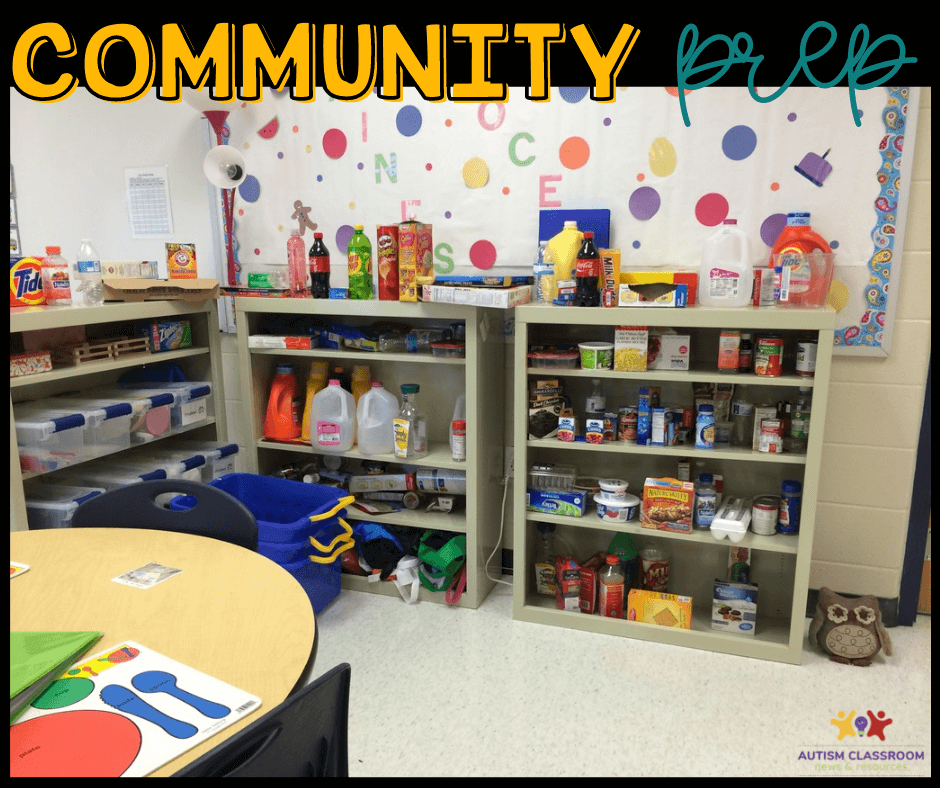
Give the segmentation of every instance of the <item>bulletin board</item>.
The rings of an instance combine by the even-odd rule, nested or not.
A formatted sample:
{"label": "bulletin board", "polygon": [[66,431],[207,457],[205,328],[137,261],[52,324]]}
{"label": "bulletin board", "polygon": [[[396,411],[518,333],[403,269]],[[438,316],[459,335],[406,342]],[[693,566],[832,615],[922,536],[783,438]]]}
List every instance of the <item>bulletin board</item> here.
{"label": "bulletin board", "polygon": [[236,191],[234,238],[240,281],[285,260],[290,229],[300,228],[309,247],[314,226],[324,233],[336,280],[355,224],[362,224],[374,243],[376,224],[395,224],[412,215],[433,225],[435,270],[440,274],[530,274],[537,247],[540,209],[610,209],[610,245],[621,250],[623,267],[698,267],[703,242],[725,218],[734,218],[751,239],[754,261],[765,261],[790,211],[809,211],[813,226],[832,246],[837,267],[828,303],[837,310],[836,352],[883,355],[889,352],[904,230],[909,181],[901,160],[912,160],[919,89],[881,87],[855,92],[861,125],[855,125],[847,88],[792,88],[770,103],[755,102],[745,87],[709,87],[686,94],[690,125],[683,124],[676,88],[618,87],[614,103],[591,102],[587,88],[553,88],[550,102],[527,102],[522,88],[510,89],[506,103],[427,102],[407,87],[400,103],[382,100],[374,93],[359,102],[343,102],[319,93],[314,103],[292,102],[287,90],[266,89],[262,102],[229,104],[227,141],[243,154],[249,175]]}

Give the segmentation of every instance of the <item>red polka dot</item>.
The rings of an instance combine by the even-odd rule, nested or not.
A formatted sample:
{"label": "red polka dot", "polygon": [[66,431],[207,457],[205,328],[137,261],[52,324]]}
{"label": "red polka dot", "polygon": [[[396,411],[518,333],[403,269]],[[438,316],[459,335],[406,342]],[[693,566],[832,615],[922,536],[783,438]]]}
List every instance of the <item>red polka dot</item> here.
{"label": "red polka dot", "polygon": [[446,119],[445,122],[445,126],[448,127],[452,126],[452,120],[450,119]]}
{"label": "red polka dot", "polygon": [[477,268],[485,270],[492,268],[496,261],[497,254],[495,246],[490,242],[486,240],[481,240],[474,243],[470,248],[469,255],[471,263]]}
{"label": "red polka dot", "polygon": [[245,214],[243,209],[239,209],[238,213],[240,216]]}
{"label": "red polka dot", "polygon": [[346,151],[347,141],[345,134],[338,129],[333,128],[324,133],[322,143],[323,149],[325,154],[332,159],[337,159],[342,157]]}
{"label": "red polka dot", "polygon": [[426,171],[431,171],[432,169],[432,165],[431,163],[427,163],[426,166]]}
{"label": "red polka dot", "polygon": [[700,198],[697,203],[695,209],[696,218],[702,225],[709,226],[718,226],[728,215],[729,209],[729,205],[725,197],[720,194],[714,193],[709,193]]}
{"label": "red polka dot", "polygon": [[260,255],[260,250],[259,248],[255,248],[254,251],[255,255]]}
{"label": "red polka dot", "polygon": [[295,125],[295,126],[292,127],[292,131],[296,133],[299,129],[299,127]]}

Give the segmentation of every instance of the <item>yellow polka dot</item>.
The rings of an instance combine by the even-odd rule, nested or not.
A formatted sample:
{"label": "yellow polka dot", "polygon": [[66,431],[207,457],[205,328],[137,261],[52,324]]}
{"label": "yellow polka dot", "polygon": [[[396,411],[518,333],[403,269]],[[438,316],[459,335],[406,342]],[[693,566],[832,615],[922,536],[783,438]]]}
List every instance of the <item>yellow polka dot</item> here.
{"label": "yellow polka dot", "polygon": [[309,145],[307,145],[305,149],[306,151],[306,152],[310,153],[312,149],[313,148]]}
{"label": "yellow polka dot", "polygon": [[488,181],[489,174],[488,170],[488,166],[483,158],[475,157],[468,160],[464,165],[462,171],[462,177],[466,185],[470,188],[479,188],[484,186]]}
{"label": "yellow polka dot", "polygon": [[354,202],[350,202],[349,205],[349,209],[354,211],[356,206]]}
{"label": "yellow polka dot", "polygon": [[827,298],[827,305],[838,312],[845,308],[848,304],[849,300],[849,293],[845,284],[838,280],[834,280],[831,285]]}
{"label": "yellow polka dot", "polygon": [[248,142],[244,142],[243,144],[243,148],[247,150],[250,146]]}

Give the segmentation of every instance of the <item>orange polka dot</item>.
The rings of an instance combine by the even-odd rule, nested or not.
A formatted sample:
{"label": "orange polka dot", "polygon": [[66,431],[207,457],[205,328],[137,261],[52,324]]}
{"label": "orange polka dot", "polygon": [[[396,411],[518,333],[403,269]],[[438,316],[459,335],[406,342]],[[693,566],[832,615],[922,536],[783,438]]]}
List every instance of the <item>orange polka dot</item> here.
{"label": "orange polka dot", "polygon": [[588,161],[590,154],[588,143],[583,138],[577,137],[570,137],[563,142],[559,150],[559,159],[564,166],[569,169],[577,169],[581,167]]}
{"label": "orange polka dot", "polygon": [[[678,87],[665,87],[666,92],[670,94],[670,95],[674,97],[678,97]],[[683,92],[687,95],[692,91],[687,89]]]}
{"label": "orange polka dot", "polygon": [[299,129],[299,127],[295,125],[295,126],[292,127],[292,131],[296,133]]}
{"label": "orange polka dot", "polygon": [[448,119],[446,119],[445,122],[445,126],[450,127],[452,124],[452,120]]}
{"label": "orange polka dot", "polygon": [[776,182],[773,182],[770,187],[771,191],[776,191],[780,189],[780,184]]}
{"label": "orange polka dot", "polygon": [[637,181],[641,182],[645,180],[645,176],[643,173],[639,173],[636,177]]}
{"label": "orange polka dot", "polygon": [[507,187],[502,188],[502,192],[504,195],[508,195],[510,191],[511,190]]}

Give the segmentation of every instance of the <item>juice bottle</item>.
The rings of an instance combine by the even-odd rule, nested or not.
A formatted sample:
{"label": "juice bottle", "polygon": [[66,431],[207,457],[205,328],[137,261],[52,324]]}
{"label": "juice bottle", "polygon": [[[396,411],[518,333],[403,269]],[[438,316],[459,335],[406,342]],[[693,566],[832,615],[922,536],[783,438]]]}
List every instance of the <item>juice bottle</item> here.
{"label": "juice bottle", "polygon": [[600,293],[598,285],[600,274],[600,257],[593,241],[594,233],[586,230],[577,256],[575,276],[577,285],[575,305],[580,306],[600,306]]}
{"label": "juice bottle", "polygon": [[271,386],[264,427],[264,434],[266,438],[273,440],[287,441],[299,438],[301,434],[301,424],[299,402],[296,382],[291,364],[279,364],[276,368],[276,374]]}
{"label": "juice bottle", "polygon": [[422,457],[427,454],[427,426],[425,416],[417,409],[416,396],[420,389],[419,384],[405,384],[401,386],[403,402],[399,415],[394,421],[395,443],[395,454],[398,459],[410,459]]}
{"label": "juice bottle", "polygon": [[349,279],[348,294],[350,299],[365,300],[371,300],[373,293],[372,268],[372,252],[370,240],[363,234],[363,225],[356,224],[354,228],[354,233],[348,244],[348,261]]}
{"label": "juice bottle", "polygon": [[566,221],[561,232],[549,239],[546,247],[551,256],[554,266],[554,272],[555,292],[557,292],[557,281],[574,279],[574,273],[578,252],[583,241],[583,234],[578,230],[576,221]]}
{"label": "juice bottle", "polygon": [[609,553],[606,558],[606,565],[599,575],[599,594],[598,605],[600,615],[604,617],[623,618],[624,612],[624,591],[625,579],[619,556]]}
{"label": "juice bottle", "polygon": [[737,227],[737,219],[726,219],[719,230],[708,238],[703,246],[702,262],[700,272],[699,299],[703,306],[732,307],[746,306],[751,300],[753,284],[753,271],[751,257],[751,245],[748,236]]}
{"label": "juice bottle", "polygon": [[41,259],[41,274],[43,290],[47,303],[53,305],[72,305],[70,280],[67,261],[61,255],[61,247],[57,246],[45,246],[46,255]]}
{"label": "juice bottle", "polygon": [[789,303],[792,305],[824,303],[827,293],[821,291],[829,287],[828,276],[815,275],[809,259],[811,255],[831,255],[831,249],[827,242],[811,228],[809,212],[795,212],[787,214],[787,224],[774,245],[768,265],[772,267],[778,266],[789,269]]}
{"label": "juice bottle", "polygon": [[306,397],[302,425],[301,439],[306,442],[310,442],[310,427],[312,406],[315,395],[326,387],[328,378],[328,361],[312,361],[306,388]]}

